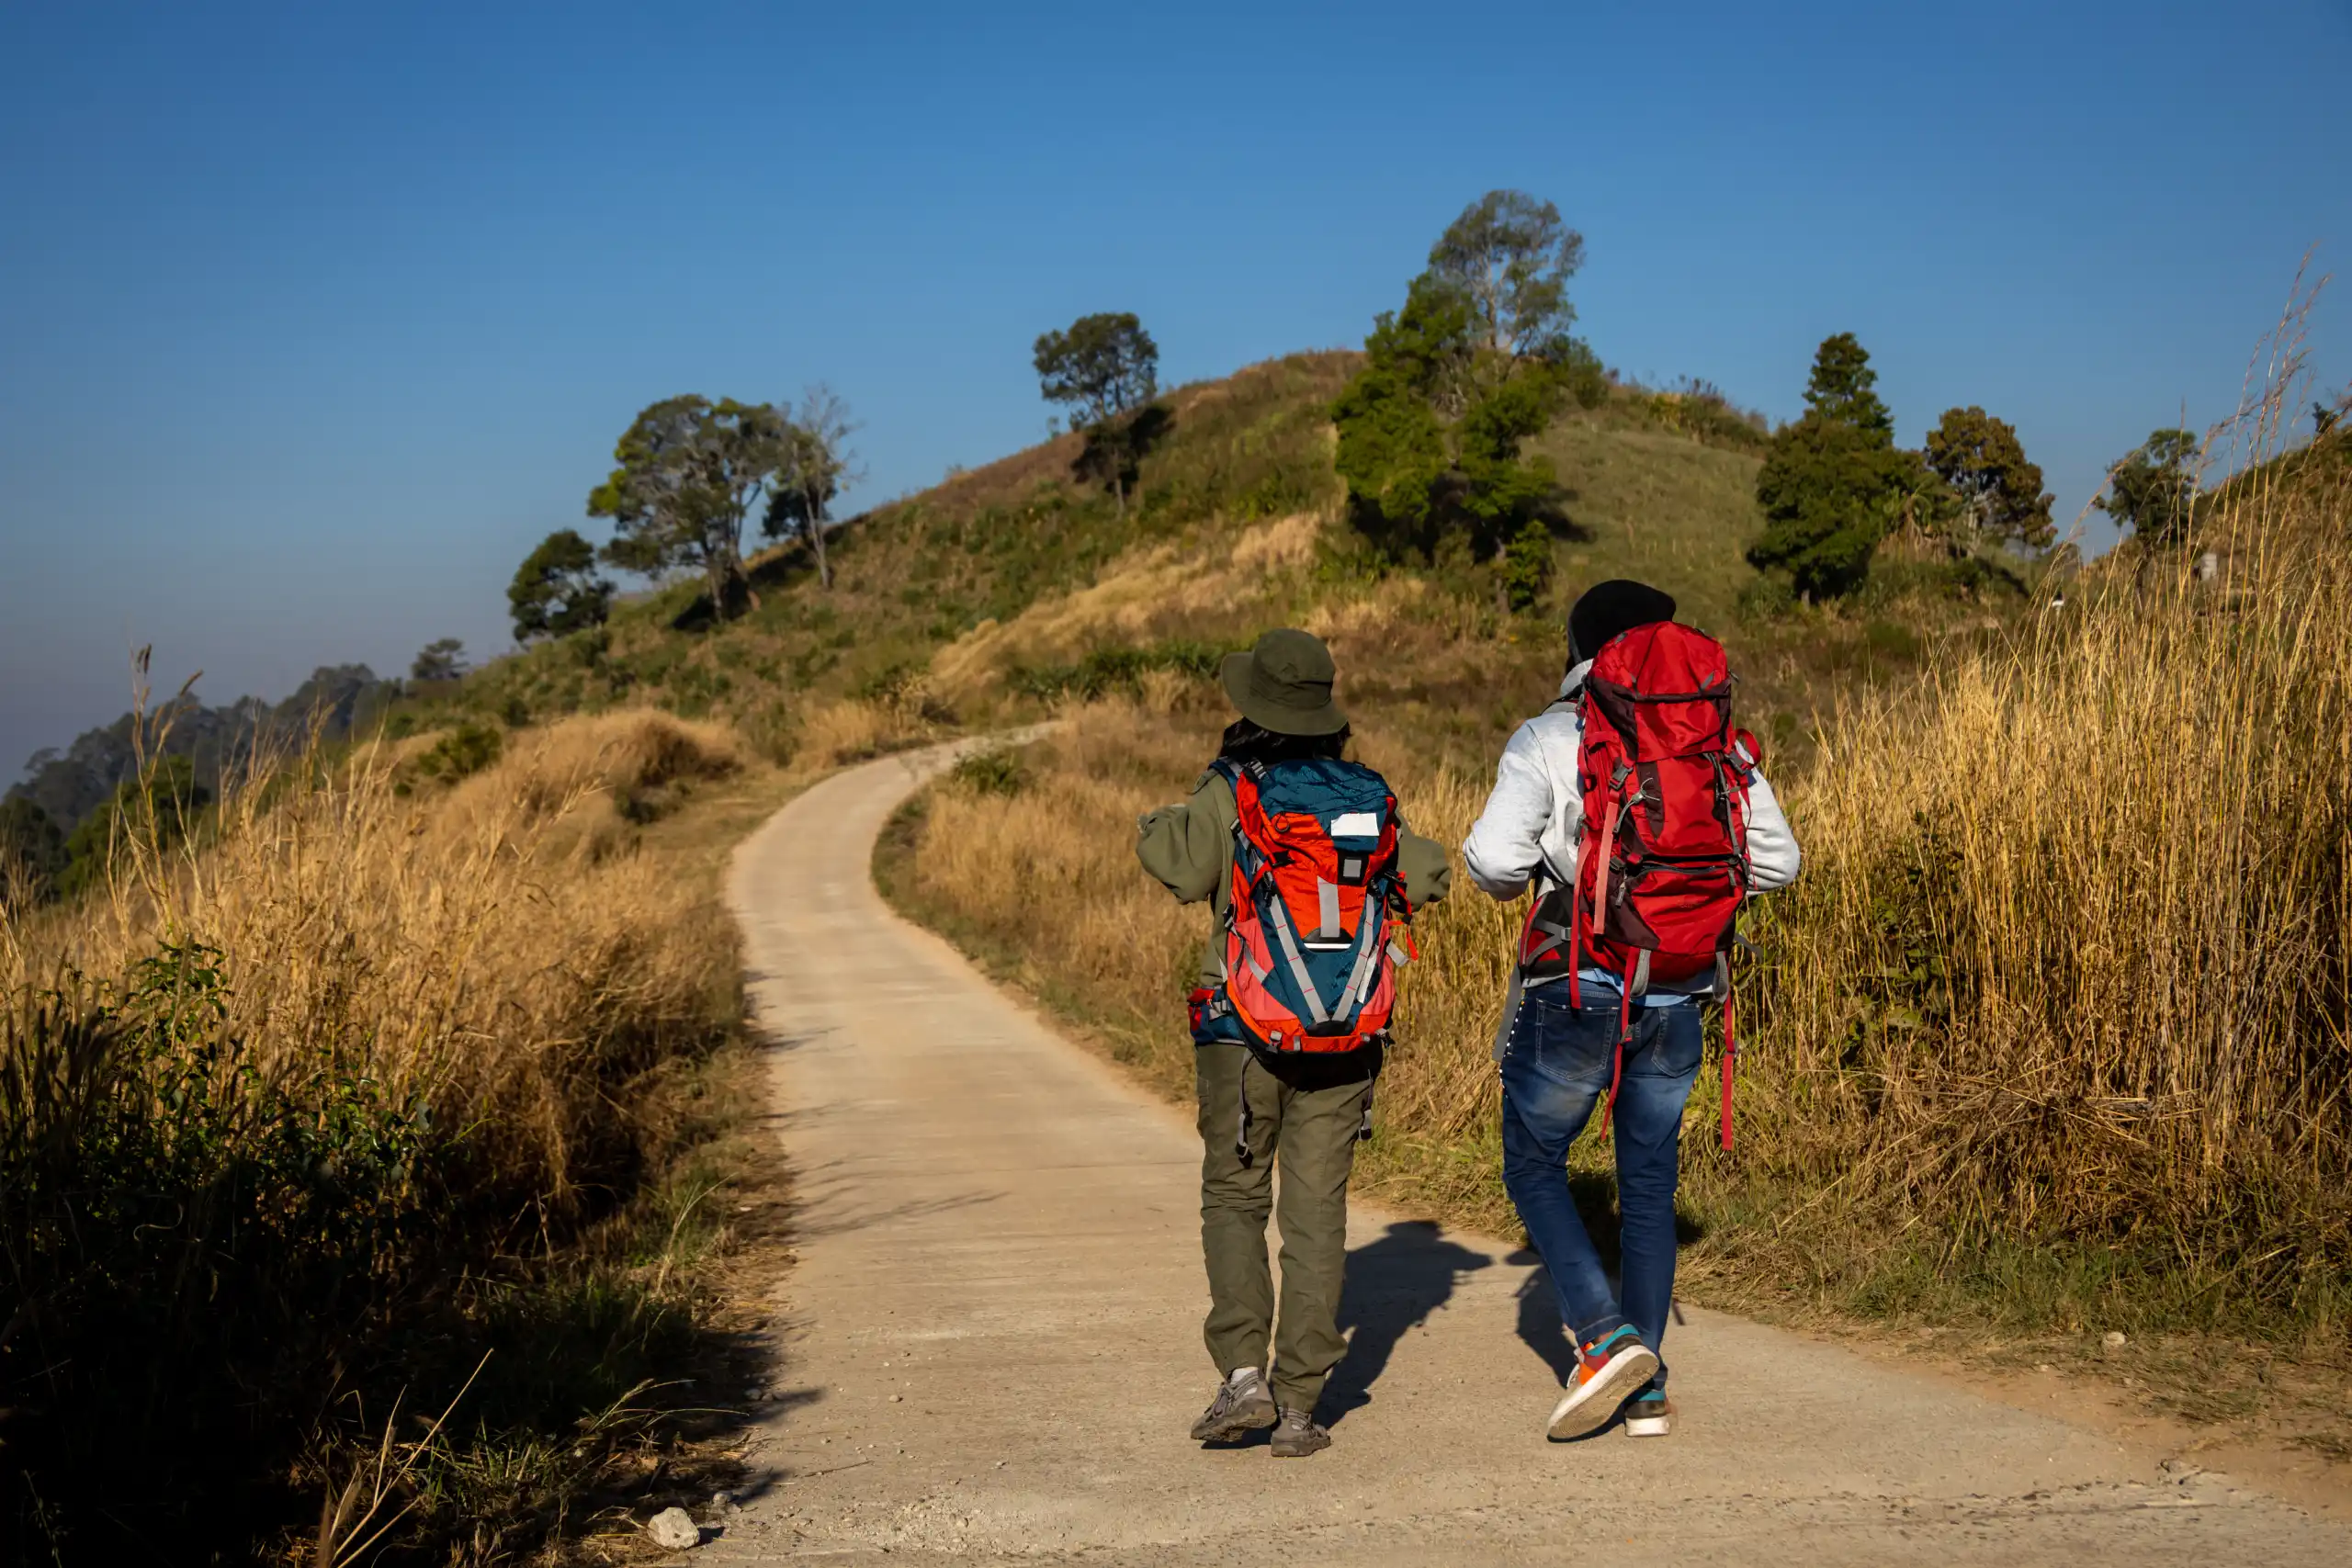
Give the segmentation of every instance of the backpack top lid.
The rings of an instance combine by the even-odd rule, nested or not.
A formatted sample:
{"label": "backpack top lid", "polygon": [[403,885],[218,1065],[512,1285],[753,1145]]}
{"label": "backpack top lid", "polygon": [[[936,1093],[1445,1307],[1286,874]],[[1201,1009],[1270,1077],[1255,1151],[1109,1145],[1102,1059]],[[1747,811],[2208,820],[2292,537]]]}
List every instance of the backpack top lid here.
{"label": "backpack top lid", "polygon": [[1718,641],[1695,628],[1663,621],[1640,626],[1610,641],[1594,660],[1584,686],[1587,697],[1632,754],[1644,759],[1687,755],[1727,745],[1733,683],[1725,651]]}
{"label": "backpack top lid", "polygon": [[1313,817],[1335,840],[1350,841],[1350,847],[1370,848],[1382,835],[1394,812],[1394,797],[1382,775],[1361,764],[1334,759],[1310,758],[1238,764],[1221,759],[1214,765],[1236,785],[1237,807],[1242,807],[1238,780],[1245,773],[1255,791],[1257,807],[1268,819],[1283,817]]}

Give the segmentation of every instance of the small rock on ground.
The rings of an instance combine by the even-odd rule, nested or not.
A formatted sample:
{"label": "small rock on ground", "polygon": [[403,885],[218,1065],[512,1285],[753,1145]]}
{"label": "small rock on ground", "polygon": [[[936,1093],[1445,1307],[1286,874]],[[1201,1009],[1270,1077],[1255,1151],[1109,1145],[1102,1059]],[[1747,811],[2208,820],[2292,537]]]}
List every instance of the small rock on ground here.
{"label": "small rock on ground", "polygon": [[667,1550],[679,1551],[692,1548],[700,1544],[700,1530],[689,1514],[683,1508],[673,1506],[654,1516],[647,1527],[648,1534],[656,1544]]}

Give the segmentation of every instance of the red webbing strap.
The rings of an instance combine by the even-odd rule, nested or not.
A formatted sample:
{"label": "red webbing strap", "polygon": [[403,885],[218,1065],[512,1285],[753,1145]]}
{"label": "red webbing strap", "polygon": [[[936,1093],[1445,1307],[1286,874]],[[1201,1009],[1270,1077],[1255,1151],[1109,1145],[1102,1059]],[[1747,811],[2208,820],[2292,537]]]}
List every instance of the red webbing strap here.
{"label": "red webbing strap", "polygon": [[[1594,870],[1594,896],[1591,931],[1598,935],[1606,931],[1606,902],[1610,866],[1620,808],[1618,802],[1612,799],[1597,855],[1598,863]],[[1576,976],[1581,966],[1581,942],[1576,942],[1577,952],[1572,953],[1571,1006],[1581,1007],[1580,993]],[[1572,899],[1572,928],[1582,931],[1582,899]],[[1578,880],[1582,879],[1584,867],[1578,866]]]}
{"label": "red webbing strap", "polygon": [[[1571,933],[1569,957],[1570,997],[1572,1008],[1581,1008],[1580,983],[1581,953],[1583,943],[1584,919],[1582,903],[1578,888],[1571,887]],[[1577,884],[1582,882],[1582,867],[1578,866]]]}
{"label": "red webbing strap", "polygon": [[1723,1008],[1724,1037],[1722,1068],[1720,1141],[1722,1151],[1728,1153],[1733,1149],[1733,1102],[1736,1046],[1734,1029],[1734,999],[1728,987],[1724,994]]}
{"label": "red webbing strap", "polygon": [[1619,1027],[1612,1048],[1612,1074],[1604,1113],[1602,1131],[1604,1137],[1608,1134],[1613,1116],[1613,1110],[1622,1081],[1623,1048],[1630,1032],[1630,1014],[1631,996],[1630,987],[1621,987],[1621,1004]]}
{"label": "red webbing strap", "polygon": [[[1606,931],[1606,900],[1610,866],[1613,852],[1614,837],[1622,808],[1621,802],[1613,797],[1599,850],[1599,863],[1595,876],[1594,918],[1597,931]],[[1607,1104],[1604,1110],[1603,1134],[1608,1134],[1622,1077],[1623,1043],[1630,1031],[1630,986],[1625,976],[1620,976],[1621,1010],[1620,1025],[1612,1052],[1612,1075]]]}

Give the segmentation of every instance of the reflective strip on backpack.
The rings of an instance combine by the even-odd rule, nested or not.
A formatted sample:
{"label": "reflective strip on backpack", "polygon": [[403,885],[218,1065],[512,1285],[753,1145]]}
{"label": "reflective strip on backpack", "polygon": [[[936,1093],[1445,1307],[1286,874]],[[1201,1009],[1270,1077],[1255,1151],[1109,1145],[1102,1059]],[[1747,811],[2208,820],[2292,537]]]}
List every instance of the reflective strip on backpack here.
{"label": "reflective strip on backpack", "polygon": [[1278,895],[1269,900],[1270,920],[1290,969],[1302,993],[1313,1023],[1321,1024],[1329,1021],[1293,934],[1283,904]]}
{"label": "reflective strip on backpack", "polygon": [[1368,906],[1359,941],[1358,957],[1336,1010],[1342,1016],[1348,1016],[1363,1006],[1371,987],[1375,958],[1380,946],[1374,939],[1374,933]]}
{"label": "reflective strip on backpack", "polygon": [[1317,879],[1319,926],[1315,935],[1323,942],[1335,942],[1342,937],[1338,886],[1330,882]]}

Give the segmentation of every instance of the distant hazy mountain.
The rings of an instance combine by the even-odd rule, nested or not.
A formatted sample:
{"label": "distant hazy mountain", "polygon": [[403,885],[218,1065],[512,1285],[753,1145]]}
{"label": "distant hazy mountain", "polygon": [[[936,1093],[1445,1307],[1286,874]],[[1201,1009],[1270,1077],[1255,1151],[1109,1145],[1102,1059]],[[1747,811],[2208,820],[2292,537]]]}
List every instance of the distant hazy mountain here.
{"label": "distant hazy mountain", "polygon": [[316,720],[327,739],[341,740],[379,714],[401,690],[399,682],[379,679],[364,664],[319,669],[288,698],[274,705],[250,695],[216,708],[190,699],[166,705],[146,716],[144,738],[136,736],[133,715],[126,713],[110,725],[85,732],[62,751],[51,747],[35,753],[25,765],[26,778],[7,794],[30,798],[64,831],[114,794],[119,784],[137,770],[142,738],[146,752],[189,756],[198,783],[216,795],[223,771],[233,773],[260,739],[300,740]]}

